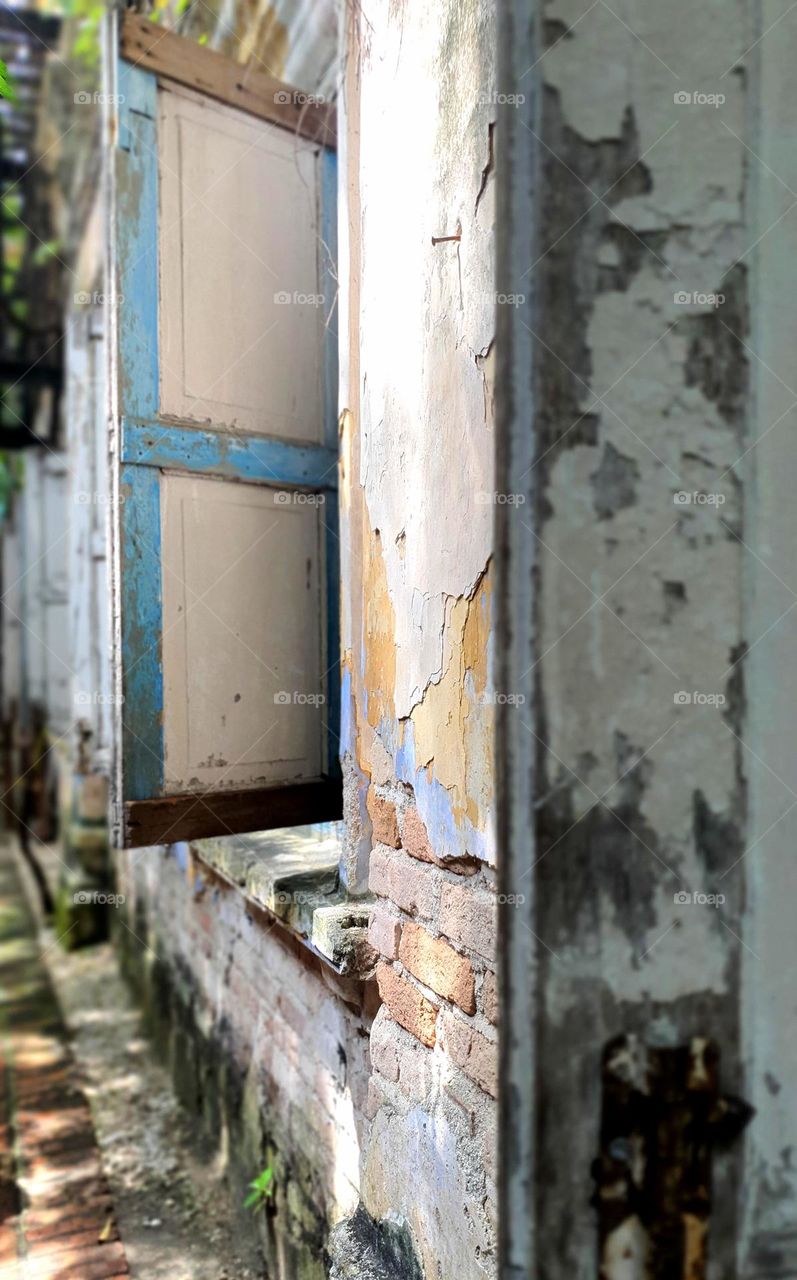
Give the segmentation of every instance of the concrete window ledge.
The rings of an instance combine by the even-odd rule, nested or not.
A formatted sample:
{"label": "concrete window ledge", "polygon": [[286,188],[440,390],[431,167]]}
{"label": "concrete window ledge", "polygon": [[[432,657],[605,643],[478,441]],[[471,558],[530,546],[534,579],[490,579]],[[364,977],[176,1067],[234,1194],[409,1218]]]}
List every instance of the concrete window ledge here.
{"label": "concrete window ledge", "polygon": [[342,978],[365,980],[372,978],[377,956],[367,942],[368,920],[373,903],[363,900],[348,900],[340,887],[339,871],[342,823],[326,823],[190,842],[194,857],[205,869],[241,891],[256,906],[267,911]]}

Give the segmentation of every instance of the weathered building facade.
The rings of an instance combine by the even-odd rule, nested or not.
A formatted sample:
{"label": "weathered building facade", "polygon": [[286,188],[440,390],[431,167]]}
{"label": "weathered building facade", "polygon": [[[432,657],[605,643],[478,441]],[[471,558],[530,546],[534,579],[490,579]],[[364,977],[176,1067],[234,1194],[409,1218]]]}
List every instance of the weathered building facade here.
{"label": "weathered building facade", "polygon": [[[786,1278],[796,1273],[792,1145],[793,678],[792,373],[793,52],[797,18],[787,4],[627,5],[458,2],[279,4],[118,16],[106,32],[101,168],[72,238],[64,453],[31,463],[4,537],[4,714],[23,689],[46,710],[69,812],[70,873],[55,894],[113,882],[122,900],[110,923],[126,970],[203,1138],[226,1159],[239,1202],[263,1168],[273,1177],[263,1213],[241,1217],[274,1277],[628,1277]],[[98,857],[106,783],[114,806],[110,861]]]}
{"label": "weathered building facade", "polygon": [[[187,63],[196,50],[199,78],[175,86],[147,29],[119,27],[108,48],[103,152],[106,177],[78,232],[66,373],[72,698],[84,702],[82,760],[64,761],[65,791],[95,795],[102,776],[127,788],[116,836],[136,847],[113,850],[111,871],[120,905],[110,923],[155,1039],[168,1056],[181,1097],[227,1160],[242,1205],[248,1184],[265,1166],[273,1170],[273,1194],[257,1226],[249,1213],[241,1221],[261,1239],[270,1275],[358,1275],[366,1254],[389,1275],[494,1275],[496,1266],[495,1099],[497,1063],[491,560],[493,514],[495,16],[490,5],[450,6],[443,27],[430,8],[409,41],[406,14],[293,6],[265,21],[234,10],[200,26],[190,11],[181,23]],[[161,507],[162,571],[139,520],[140,485],[153,473],[136,463],[163,445],[153,432],[129,461],[130,422],[149,429],[145,399],[145,350],[159,346],[158,396],[192,426],[201,453],[206,421],[223,414],[208,390],[199,404],[189,363],[173,378],[178,352],[163,325],[188,325],[181,312],[159,323],[159,342],[138,293],[153,226],[160,241],[160,308],[170,305],[170,265],[191,253],[188,210],[168,202],[181,155],[168,149],[172,114],[190,147],[193,114],[232,139],[240,123],[246,149],[292,145],[287,129],[256,135],[245,114],[216,115],[218,96],[202,99],[195,41],[297,88],[308,113],[335,100],[338,214],[322,212],[322,259],[337,250],[321,311],[338,381],[331,444],[339,455],[340,726],[332,711],[341,822],[234,836],[226,808],[209,837],[141,847],[129,830],[131,806],[143,800],[140,780],[157,748],[149,720],[153,638],[129,657],[128,574],[160,580],[164,638],[154,646],[162,670],[167,794],[187,769],[215,771],[224,802],[231,750],[215,744],[200,767],[191,758],[191,733],[204,731],[191,719],[183,766],[171,724],[180,603],[169,613],[170,578],[184,577],[190,613],[201,594],[209,601],[201,626],[228,645],[225,623],[253,649],[246,619],[236,620],[237,592],[259,589],[256,567],[248,579],[234,577],[249,548],[243,539],[223,566],[236,584],[226,603],[215,594],[216,567],[199,588],[182,560],[167,559],[172,517]],[[240,221],[219,251],[230,254],[232,343],[248,347],[246,303],[235,309],[239,265],[276,264],[282,245]],[[254,471],[226,490],[223,470],[189,482],[209,501],[190,539],[221,534],[212,521],[216,495],[259,503]],[[67,913],[74,888],[102,885],[104,874],[77,852],[55,893]],[[423,131],[423,182],[434,199],[417,202],[412,193],[420,159],[405,112],[433,122]],[[171,487],[185,521],[197,510],[157,454],[162,496]],[[248,217],[241,205],[215,205],[209,227]],[[116,617],[115,661],[103,643],[102,609]],[[226,382],[242,404],[237,442],[245,431],[247,377]],[[174,192],[211,202],[187,170]],[[147,204],[148,163],[158,151],[158,200]],[[212,298],[213,282],[190,277],[194,303]],[[96,525],[108,524],[111,545],[108,577]],[[246,653],[238,651],[237,687],[247,703]],[[191,695],[201,714],[213,703],[207,682]],[[278,662],[260,641],[255,675]],[[293,297],[307,278],[280,281]],[[103,234],[112,241],[109,265],[103,265]]]}

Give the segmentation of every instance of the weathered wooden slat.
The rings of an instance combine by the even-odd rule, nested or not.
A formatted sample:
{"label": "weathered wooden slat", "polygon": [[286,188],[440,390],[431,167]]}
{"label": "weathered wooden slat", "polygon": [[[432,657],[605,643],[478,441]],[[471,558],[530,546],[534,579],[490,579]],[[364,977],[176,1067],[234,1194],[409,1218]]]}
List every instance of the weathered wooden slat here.
{"label": "weathered wooden slat", "polygon": [[338,450],[324,446],[304,445],[257,436],[242,436],[217,430],[209,431],[197,427],[179,426],[169,420],[140,423],[123,419],[121,462],[164,469],[175,468],[201,474],[330,489],[337,485]]}
{"label": "weathered wooden slat", "polygon": [[164,701],[161,644],[162,624],[160,496],[158,472],[148,468],[124,466],[120,472],[119,560],[125,591],[121,606],[121,627],[122,681],[124,702],[121,719],[121,734],[124,765],[124,798],[131,800],[142,800],[157,793],[163,786],[163,713]]}
{"label": "weathered wooden slat", "polygon": [[169,31],[136,14],[126,13],[121,21],[120,50],[122,58],[162,78],[173,81],[331,148],[336,146],[336,117],[333,105],[320,102],[252,65],[244,66],[225,56]]}
{"label": "weathered wooden slat", "polygon": [[342,786],[340,780],[325,779],[284,786],[198,793],[140,801],[125,804],[124,847],[142,847],[214,836],[273,829],[278,827],[337,820],[342,817]]}

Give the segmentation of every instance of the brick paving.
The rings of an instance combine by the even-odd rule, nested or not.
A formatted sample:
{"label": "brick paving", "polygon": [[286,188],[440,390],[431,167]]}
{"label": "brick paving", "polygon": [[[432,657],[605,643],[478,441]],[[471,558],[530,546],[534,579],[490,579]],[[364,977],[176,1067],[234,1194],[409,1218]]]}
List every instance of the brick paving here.
{"label": "brick paving", "polygon": [[129,1275],[124,1249],[118,1237],[111,1200],[95,1137],[89,1106],[80,1087],[63,1022],[40,952],[32,922],[8,847],[0,845],[0,1280],[121,1280]]}

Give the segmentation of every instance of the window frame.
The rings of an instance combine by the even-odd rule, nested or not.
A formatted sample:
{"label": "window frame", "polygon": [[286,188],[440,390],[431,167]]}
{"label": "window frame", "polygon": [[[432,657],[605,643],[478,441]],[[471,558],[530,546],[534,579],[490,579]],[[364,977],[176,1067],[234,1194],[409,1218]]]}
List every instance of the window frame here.
{"label": "window frame", "polygon": [[[342,814],[339,750],[340,680],[337,382],[338,354],[334,318],[336,306],[337,178],[333,115],[329,107],[307,120],[294,103],[307,97],[259,73],[240,102],[241,67],[135,15],[110,15],[106,28],[105,155],[108,161],[107,294],[110,303],[108,392],[112,463],[112,566],[114,702],[113,826],[115,843],[126,848],[338,819]],[[326,321],[323,353],[323,433],[320,445],[299,444],[255,434],[231,435],[161,416],[158,360],[159,292],[158,93],[176,83],[278,127],[292,129],[319,146],[320,235],[324,249],[318,259],[323,295],[332,301]],[[327,671],[325,766],[319,778],[293,783],[165,794],[162,643],[150,639],[162,634],[160,474],[171,472],[314,491],[325,495],[320,514],[324,550],[326,617],[323,624]]]}

